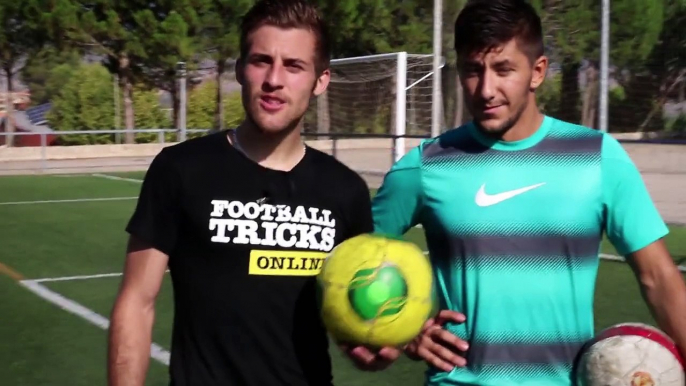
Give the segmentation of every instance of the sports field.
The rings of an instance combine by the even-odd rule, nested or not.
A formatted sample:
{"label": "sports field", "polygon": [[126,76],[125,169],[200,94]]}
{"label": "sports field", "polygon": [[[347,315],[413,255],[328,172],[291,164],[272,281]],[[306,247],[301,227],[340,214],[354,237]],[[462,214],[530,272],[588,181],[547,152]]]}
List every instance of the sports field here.
{"label": "sports field", "polygon": [[[0,178],[0,329],[0,384],[16,386],[65,385],[105,385],[106,334],[107,320],[121,277],[126,237],[124,227],[134,207],[143,173],[121,173],[104,175],[37,176],[16,176]],[[653,323],[629,268],[625,263],[603,261],[600,268],[596,299],[597,329],[619,322],[633,321]],[[402,359],[386,371],[377,373],[362,373],[356,370],[333,349],[336,384],[340,386],[422,385],[424,365]],[[166,370],[173,312],[171,287],[168,275],[157,302],[157,315],[153,336],[155,347],[147,385],[167,385]],[[681,264],[686,264],[686,228],[673,227],[667,241],[674,258]],[[424,240],[420,229],[413,229],[406,237],[423,247]],[[614,249],[605,242],[602,252],[613,255]]]}

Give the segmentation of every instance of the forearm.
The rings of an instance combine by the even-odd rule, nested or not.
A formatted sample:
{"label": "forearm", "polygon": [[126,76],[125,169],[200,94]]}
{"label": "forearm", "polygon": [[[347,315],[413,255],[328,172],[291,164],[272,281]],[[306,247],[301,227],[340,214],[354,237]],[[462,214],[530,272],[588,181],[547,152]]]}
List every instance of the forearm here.
{"label": "forearm", "polygon": [[686,285],[681,275],[677,272],[670,272],[655,280],[646,280],[642,282],[642,292],[659,327],[671,337],[679,347],[682,357],[686,359]]}
{"label": "forearm", "polygon": [[116,303],[112,313],[109,335],[108,364],[108,386],[140,386],[144,385],[149,362],[152,328],[154,317],[154,306],[144,305],[139,302],[121,297]]}

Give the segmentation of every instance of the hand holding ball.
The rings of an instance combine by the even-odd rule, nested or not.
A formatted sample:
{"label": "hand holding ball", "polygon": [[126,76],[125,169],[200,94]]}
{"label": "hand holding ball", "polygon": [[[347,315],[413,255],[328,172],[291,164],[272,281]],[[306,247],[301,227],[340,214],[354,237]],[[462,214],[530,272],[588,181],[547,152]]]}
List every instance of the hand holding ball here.
{"label": "hand holding ball", "polygon": [[317,278],[320,292],[321,315],[330,334],[339,342],[370,347],[403,347],[419,334],[424,323],[437,311],[432,268],[429,260],[415,244],[405,241],[372,234],[363,234],[347,240],[336,247],[326,259]]}

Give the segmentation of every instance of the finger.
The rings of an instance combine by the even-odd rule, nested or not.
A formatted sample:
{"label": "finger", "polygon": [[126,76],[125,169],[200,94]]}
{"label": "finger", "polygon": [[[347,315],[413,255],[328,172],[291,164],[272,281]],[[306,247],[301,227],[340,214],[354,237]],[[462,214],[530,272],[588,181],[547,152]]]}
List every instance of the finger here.
{"label": "finger", "polygon": [[358,346],[348,350],[349,355],[354,359],[362,363],[367,364],[372,363],[375,359],[376,355],[366,348],[362,346]]}
{"label": "finger", "polygon": [[436,355],[426,346],[419,346],[417,350],[417,355],[431,365],[437,368],[446,372],[452,371],[456,366],[444,360],[440,357]]}
{"label": "finger", "polygon": [[461,339],[449,331],[439,328],[434,329],[427,333],[432,341],[451,348],[455,347],[456,351],[460,351],[464,352],[469,349],[469,344],[465,341]]}
{"label": "finger", "polygon": [[424,324],[422,328],[423,330],[426,329],[427,329],[436,324],[436,319],[434,318],[429,318]]}
{"label": "finger", "polygon": [[388,361],[393,361],[397,359],[398,359],[402,352],[398,349],[393,347],[382,347],[377,354],[377,356],[383,360]]}
{"label": "finger", "polygon": [[450,322],[461,323],[466,320],[466,316],[463,314],[455,311],[449,310],[441,310],[434,319],[436,324],[444,325],[445,323]]}
{"label": "finger", "polygon": [[466,364],[466,359],[459,353],[455,351],[436,342],[432,342],[432,343],[426,346],[427,350],[428,350],[435,356],[454,367],[464,367]]}

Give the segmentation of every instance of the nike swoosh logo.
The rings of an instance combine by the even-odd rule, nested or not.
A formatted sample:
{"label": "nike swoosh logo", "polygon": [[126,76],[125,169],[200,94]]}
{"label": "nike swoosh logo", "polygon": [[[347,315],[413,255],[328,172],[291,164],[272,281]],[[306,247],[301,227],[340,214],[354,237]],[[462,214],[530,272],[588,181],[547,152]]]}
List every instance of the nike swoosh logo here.
{"label": "nike swoosh logo", "polygon": [[482,185],[478,191],[475,197],[475,202],[478,206],[485,207],[497,204],[504,201],[539,187],[546,184],[544,183],[537,184],[525,187],[496,194],[487,194],[485,191],[485,184]]}

